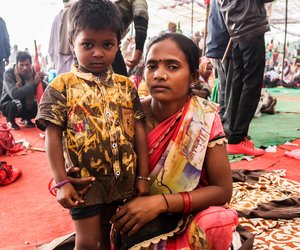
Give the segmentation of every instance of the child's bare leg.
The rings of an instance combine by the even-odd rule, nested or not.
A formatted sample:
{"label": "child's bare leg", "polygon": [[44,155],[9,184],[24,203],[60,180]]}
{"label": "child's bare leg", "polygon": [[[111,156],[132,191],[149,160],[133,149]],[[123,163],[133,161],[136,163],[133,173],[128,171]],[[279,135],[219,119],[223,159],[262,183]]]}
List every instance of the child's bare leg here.
{"label": "child's bare leg", "polygon": [[76,235],[75,246],[75,250],[110,250],[110,235],[111,225],[109,222],[111,218],[114,214],[116,210],[117,206],[107,205],[102,205],[100,214],[95,216],[83,219],[78,220],[74,220],[75,226]]}
{"label": "child's bare leg", "polygon": [[96,216],[78,220],[74,220],[76,234],[75,241],[75,250],[93,250],[106,249],[101,246],[101,234],[100,219],[100,215],[96,215]]}

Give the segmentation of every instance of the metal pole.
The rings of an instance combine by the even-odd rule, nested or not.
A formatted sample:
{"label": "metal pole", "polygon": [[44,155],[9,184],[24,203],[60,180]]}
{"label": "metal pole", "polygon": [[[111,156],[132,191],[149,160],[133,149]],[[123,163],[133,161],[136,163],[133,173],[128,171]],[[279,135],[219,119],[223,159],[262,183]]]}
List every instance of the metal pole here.
{"label": "metal pole", "polygon": [[287,31],[287,27],[288,11],[288,0],[286,0],[285,16],[285,29],[284,38],[283,51],[283,55],[282,68],[281,81],[283,81],[284,71],[284,63],[286,55],[286,43]]}

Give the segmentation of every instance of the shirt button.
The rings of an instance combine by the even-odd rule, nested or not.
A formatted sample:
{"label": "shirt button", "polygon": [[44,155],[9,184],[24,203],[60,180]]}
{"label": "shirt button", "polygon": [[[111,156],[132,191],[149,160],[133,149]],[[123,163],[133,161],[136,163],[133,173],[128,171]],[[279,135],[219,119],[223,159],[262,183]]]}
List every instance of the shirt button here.
{"label": "shirt button", "polygon": [[119,121],[116,121],[115,124],[117,126],[121,125],[120,124]]}
{"label": "shirt button", "polygon": [[116,177],[119,177],[120,175],[120,171],[116,171],[115,173]]}
{"label": "shirt button", "polygon": [[108,110],[106,113],[107,118],[108,117],[110,116],[110,112]]}
{"label": "shirt button", "polygon": [[114,150],[117,146],[117,144],[116,143],[112,143],[112,147]]}
{"label": "shirt button", "polygon": [[95,77],[95,80],[98,81],[99,81],[99,77]]}

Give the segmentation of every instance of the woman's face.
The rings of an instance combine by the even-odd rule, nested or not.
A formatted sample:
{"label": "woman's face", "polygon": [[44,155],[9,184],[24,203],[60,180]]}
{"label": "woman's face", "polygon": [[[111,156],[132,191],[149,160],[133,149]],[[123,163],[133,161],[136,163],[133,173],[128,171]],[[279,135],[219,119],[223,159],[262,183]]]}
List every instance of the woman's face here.
{"label": "woman's face", "polygon": [[148,52],[145,65],[145,79],[147,83],[151,96],[155,99],[162,102],[171,101],[176,101],[181,100],[185,101],[189,93],[189,86],[192,80],[190,69],[188,63],[184,54],[175,42],[169,39],[167,39],[154,44],[151,46]]}
{"label": "woman's face", "polygon": [[88,28],[78,32],[74,39],[71,43],[74,50],[79,64],[79,68],[84,72],[88,72],[92,73],[96,75],[106,70],[106,68],[112,64],[115,58],[116,53],[118,49],[118,42],[116,33],[108,29],[94,30]]}

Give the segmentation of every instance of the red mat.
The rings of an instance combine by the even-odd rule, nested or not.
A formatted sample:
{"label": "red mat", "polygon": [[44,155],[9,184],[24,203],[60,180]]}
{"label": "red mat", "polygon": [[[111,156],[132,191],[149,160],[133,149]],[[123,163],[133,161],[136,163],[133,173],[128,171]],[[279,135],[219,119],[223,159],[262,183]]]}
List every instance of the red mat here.
{"label": "red mat", "polygon": [[298,146],[293,146],[281,145],[277,147],[277,153],[267,153],[260,157],[256,157],[251,161],[242,160],[237,162],[231,163],[231,169],[248,169],[250,170],[259,169],[269,170],[268,171],[279,169],[286,169],[286,178],[288,178],[300,182],[300,160],[283,155],[286,151],[290,151],[296,149],[300,149],[300,138],[291,143],[298,144]]}
{"label": "red mat", "polygon": [[[56,238],[74,231],[73,223],[67,210],[60,206],[56,201],[55,197],[49,194],[47,185],[52,175],[48,166],[45,153],[36,151],[27,151],[26,155],[14,156],[0,156],[0,161],[7,161],[7,163],[22,169],[22,176],[13,183],[9,185],[0,187],[0,241],[0,249],[6,250],[11,249],[32,249],[37,245],[48,242]],[[44,142],[40,137],[41,131],[36,128],[25,128],[21,126],[21,131],[12,131],[15,140],[24,139],[29,142],[32,146],[37,147],[44,148]],[[3,116],[0,121],[4,122]]]}
{"label": "red mat", "polygon": [[[10,164],[22,169],[22,176],[15,182],[9,185],[0,187],[0,214],[1,218],[0,229],[0,250],[17,249],[32,249],[37,245],[43,244],[74,231],[73,223],[67,211],[57,203],[55,197],[49,194],[47,186],[51,175],[50,169],[47,163],[45,152],[27,151],[26,155],[14,156],[0,156],[0,161],[6,161]],[[300,181],[300,160],[298,160],[284,156],[285,148],[292,150],[300,147],[291,147],[281,146],[276,153],[267,153],[263,156],[254,158],[252,162],[244,161],[236,162],[231,165],[233,169],[264,169],[268,170],[277,169],[286,169],[288,178],[295,180]],[[21,131],[13,131],[16,140],[24,139],[29,142],[34,147],[44,148],[44,142],[40,137],[41,131],[35,128],[25,128],[21,126]],[[300,138],[294,142],[300,144]],[[4,121],[3,116],[0,121]]]}

